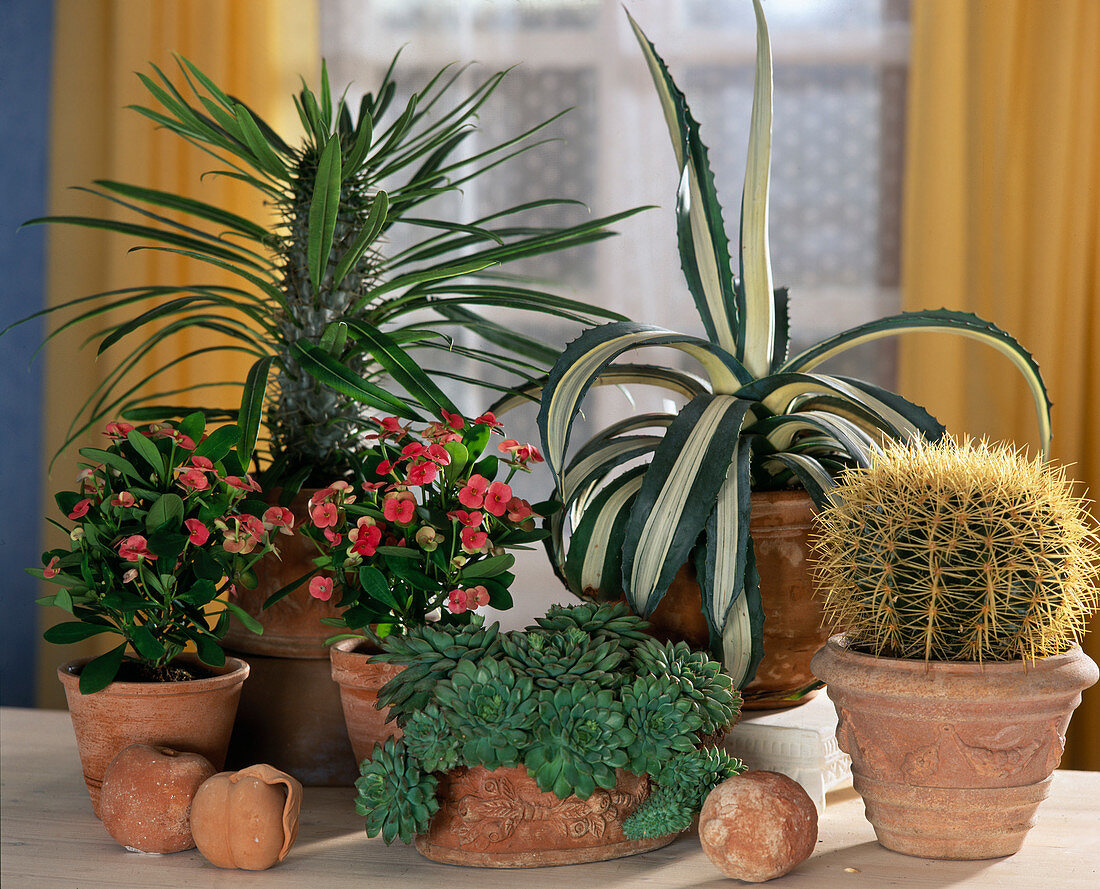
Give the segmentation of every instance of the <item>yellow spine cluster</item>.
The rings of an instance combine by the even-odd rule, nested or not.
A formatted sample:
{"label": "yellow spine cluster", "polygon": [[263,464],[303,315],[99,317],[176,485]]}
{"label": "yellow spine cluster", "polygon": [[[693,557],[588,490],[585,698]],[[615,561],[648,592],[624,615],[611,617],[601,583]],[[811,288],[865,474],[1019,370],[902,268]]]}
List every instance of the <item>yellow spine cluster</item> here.
{"label": "yellow spine cluster", "polygon": [[948,440],[895,445],[872,457],[869,468],[844,472],[835,491],[834,504],[820,512],[815,547],[815,579],[825,603],[826,622],[836,631],[847,633],[854,648],[889,657],[966,661],[1031,659],[1064,651],[1082,635],[1088,615],[1097,608],[1096,580],[1099,563],[1095,525],[1062,469],[1002,445]]}

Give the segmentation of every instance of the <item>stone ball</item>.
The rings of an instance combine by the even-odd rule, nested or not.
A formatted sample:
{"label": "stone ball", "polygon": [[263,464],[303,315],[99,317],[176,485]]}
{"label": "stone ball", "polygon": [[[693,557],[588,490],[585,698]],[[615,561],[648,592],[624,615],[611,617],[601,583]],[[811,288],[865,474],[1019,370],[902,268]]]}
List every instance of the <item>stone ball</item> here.
{"label": "stone ball", "polygon": [[200,785],[217,772],[206,758],[196,753],[180,752],[164,747],[135,744],[120,751],[107,767],[101,790],[100,815],[104,825],[116,842],[133,851],[160,853],[171,853],[189,849],[195,846],[190,827],[190,811],[192,800]]}
{"label": "stone ball", "polygon": [[703,851],[724,876],[751,882],[764,882],[788,873],[810,856],[817,842],[818,818],[816,807],[806,791],[794,780],[782,774],[766,771],[752,771],[726,780],[709,794],[700,812],[699,831]]}

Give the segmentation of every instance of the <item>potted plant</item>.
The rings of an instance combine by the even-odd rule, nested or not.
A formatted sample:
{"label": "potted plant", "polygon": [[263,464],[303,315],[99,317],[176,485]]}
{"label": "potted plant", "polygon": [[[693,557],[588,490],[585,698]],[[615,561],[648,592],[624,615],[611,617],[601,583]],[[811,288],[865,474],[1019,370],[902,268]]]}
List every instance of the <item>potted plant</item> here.
{"label": "potted plant", "polygon": [[551,515],[556,503],[531,504],[513,494],[510,484],[518,471],[529,472],[529,463],[543,461],[536,448],[509,438],[489,449],[491,433],[501,433],[501,423],[489,412],[470,422],[444,409],[444,419],[418,428],[393,416],[377,419],[372,447],[356,455],[355,484],[341,478],[309,498],[309,521],[300,531],[316,546],[315,573],[307,582],[312,597],[336,603],[338,616],[325,621],[346,631],[331,637],[332,678],[339,684],[344,715],[356,762],[368,756],[375,744],[394,734],[384,711],[376,710],[377,692],[401,667],[371,661],[383,639],[424,625],[430,618],[462,626],[486,605],[498,610],[510,608],[513,556],[505,551],[543,540],[549,532],[535,528],[535,518]]}
{"label": "potted plant", "polygon": [[[746,706],[775,705],[812,680],[808,660],[822,639],[804,560],[813,505],[820,506],[840,469],[864,465],[883,439],[940,438],[945,429],[921,408],[872,384],[816,371],[821,362],[853,346],[909,331],[939,331],[970,337],[999,349],[1015,363],[1034,394],[1044,447],[1049,437],[1049,403],[1035,361],[1010,335],[972,315],[946,310],[908,312],[852,328],[788,359],[787,293],[773,289],[767,226],[771,125],[772,64],[768,32],[759,0],[753,0],[758,24],[755,87],[741,215],[739,275],[734,276],[720,207],[699,126],[661,58],[636,24],[632,23],[661,100],[680,174],[677,196],[677,236],[686,282],[707,333],[704,339],[632,322],[614,322],[586,331],[561,354],[543,388],[539,422],[544,452],[565,509],[552,525],[550,557],[574,593],[605,599],[624,598],[636,612],[711,649],[745,693]],[[600,430],[566,462],[572,424],[591,385],[607,381],[651,384],[688,400],[681,410],[634,416]],[[700,363],[703,377],[670,367],[612,363],[626,353],[651,346],[678,350]],[[791,614],[808,626],[806,637],[792,647],[784,617]],[[672,599],[685,601],[687,612],[674,612]],[[773,525],[786,539],[768,540]]]}
{"label": "potted plant", "polygon": [[839,714],[838,742],[853,759],[853,778],[881,844],[896,851],[929,858],[978,859],[1012,854],[1020,848],[1061,757],[1067,725],[1084,689],[1097,682],[1098,668],[1077,646],[1089,614],[1096,609],[1097,528],[1061,471],[1004,446],[967,442],[958,447],[949,439],[933,445],[917,443],[872,456],[868,468],[845,473],[834,490],[833,503],[819,513],[815,571],[831,628],[838,633],[813,658],[814,673],[823,680]]}
{"label": "potted plant", "polygon": [[735,719],[740,699],[718,663],[682,644],[661,645],[645,632],[646,624],[621,604],[555,606],[527,630],[501,633],[496,623],[424,625],[384,640],[378,662],[406,667],[382,688],[379,699],[405,733],[400,740],[390,738],[362,763],[356,805],[370,836],[381,834],[385,842],[416,840],[417,849],[428,858],[449,863],[496,867],[526,867],[602,860],[659,848],[689,826],[709,790],[744,767],[719,749],[704,744],[700,737],[722,732]]}
{"label": "potted plant", "polygon": [[[205,434],[204,415],[195,412],[177,423],[165,422],[136,428],[120,420],[107,424],[105,448],[84,448],[79,490],[58,492],[55,502],[71,522],[68,545],[44,553],[43,568],[27,570],[60,588],[38,602],[61,608],[74,618],[52,626],[43,634],[47,642],[66,644],[101,635],[117,637],[117,644],[105,654],[64,664],[58,669],[73,720],[85,778],[98,816],[100,784],[108,764],[120,750],[133,743],[165,746],[202,754],[220,769],[248,665],[236,658],[227,658],[219,644],[234,613],[255,633],[262,628],[226,597],[235,583],[255,583],[253,567],[262,554],[273,551],[272,535],[290,528],[285,512],[252,497],[261,490],[246,472],[248,459],[232,448],[240,436],[236,426],[224,426]],[[183,654],[190,645],[196,654]]]}

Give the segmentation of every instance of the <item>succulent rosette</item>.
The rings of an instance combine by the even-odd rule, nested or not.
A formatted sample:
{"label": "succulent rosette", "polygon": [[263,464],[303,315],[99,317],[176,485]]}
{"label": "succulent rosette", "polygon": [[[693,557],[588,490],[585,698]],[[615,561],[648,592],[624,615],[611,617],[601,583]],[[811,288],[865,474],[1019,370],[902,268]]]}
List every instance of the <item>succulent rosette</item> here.
{"label": "succulent rosette", "polygon": [[[624,825],[631,837],[667,836],[691,822],[709,789],[744,767],[699,737],[706,713],[731,723],[741,701],[731,694],[729,681],[715,681],[706,661],[680,659],[643,632],[646,624],[617,605],[555,606],[529,629],[501,634],[497,623],[414,627],[404,636],[393,634],[382,640],[383,653],[373,660],[407,666],[379,692],[380,707],[391,703],[391,715],[404,729],[403,739],[390,743],[384,764],[363,764],[363,774],[372,776],[367,794],[360,793],[360,813],[368,815],[367,833],[406,837],[427,830],[428,820],[409,809],[398,812],[373,810],[387,805],[387,794],[422,787],[421,777],[457,766],[495,768],[522,764],[543,791],[565,798],[589,799],[598,788],[613,790],[625,769],[650,777],[652,793]],[[666,670],[672,658],[679,666],[675,677]],[[692,694],[682,690],[683,683],[691,683]]]}
{"label": "succulent rosette", "polygon": [[531,745],[524,760],[529,772],[543,791],[552,791],[562,799],[573,794],[585,800],[599,787],[610,789],[616,785],[616,768],[626,766],[628,761],[626,747],[630,739],[621,702],[616,699],[613,692],[590,682],[577,681],[568,686],[541,692],[538,701],[539,718]]}
{"label": "succulent rosette", "polygon": [[460,742],[460,758],[464,763],[481,765],[488,769],[517,765],[523,760],[521,752],[528,740],[538,705],[532,680],[529,676],[515,675],[508,663],[484,658],[478,665],[468,660],[461,661],[449,679],[439,684],[435,696]]}
{"label": "succulent rosette", "polygon": [[674,643],[669,642],[662,646],[641,646],[634,652],[639,671],[666,675],[678,688],[682,695],[691,701],[694,712],[703,720],[700,730],[704,735],[721,731],[732,724],[741,702],[740,694],[732,688],[732,679],[721,670],[721,665],[702,652],[693,651],[687,643],[682,641]]}
{"label": "succulent rosette", "polygon": [[536,527],[536,519],[553,514],[556,503],[532,504],[516,495],[510,484],[517,472],[525,472],[542,459],[534,447],[506,439],[490,449],[491,435],[501,435],[501,424],[490,411],[471,421],[444,409],[440,420],[416,427],[395,417],[376,418],[365,448],[348,457],[356,462],[351,477],[335,481],[313,494],[308,503],[309,521],[303,524],[302,533],[318,547],[313,576],[300,579],[267,600],[272,605],[308,578],[311,596],[337,602],[341,616],[326,620],[335,627],[380,639],[422,624],[437,612],[447,623],[467,623],[485,607],[510,608],[513,556],[505,550],[543,540],[549,532]]}
{"label": "succulent rosette", "polygon": [[86,461],[78,475],[78,490],[59,492],[55,499],[62,513],[74,524],[70,529],[55,523],[69,534],[68,545],[44,553],[43,568],[27,570],[60,587],[58,593],[38,599],[40,604],[58,606],[75,618],[52,626],[43,636],[49,643],[66,644],[103,634],[120,637],[117,645],[84,666],[80,678],[80,692],[92,694],[112,682],[127,659],[143,677],[160,681],[176,676],[171,662],[192,644],[202,662],[219,667],[226,659],[218,643],[233,613],[252,631],[262,632],[258,622],[222,596],[237,584],[254,585],[253,564],[273,547],[274,536],[292,531],[293,516],[281,507],[271,507],[254,497],[261,489],[244,470],[250,457],[233,450],[239,439],[237,427],[227,426],[207,432],[203,414],[195,412],[176,424],[166,422],[136,427],[120,420],[106,425],[106,447],[80,449]]}
{"label": "succulent rosette", "polygon": [[438,781],[434,776],[425,772],[404,746],[391,738],[382,745],[376,747],[371,757],[363,760],[361,767],[361,776],[356,781],[356,811],[367,818],[367,833],[372,836],[381,834],[387,845],[399,837],[405,844],[410,842],[415,831],[425,828],[430,818],[438,809],[435,793]]}

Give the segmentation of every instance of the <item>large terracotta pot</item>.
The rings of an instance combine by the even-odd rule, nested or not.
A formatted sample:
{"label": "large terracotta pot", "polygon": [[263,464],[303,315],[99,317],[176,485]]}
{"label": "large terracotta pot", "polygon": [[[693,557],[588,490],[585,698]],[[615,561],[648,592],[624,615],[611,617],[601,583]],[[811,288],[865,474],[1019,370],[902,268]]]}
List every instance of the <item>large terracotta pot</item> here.
{"label": "large terracotta pot", "polygon": [[[822,628],[823,612],[815,597],[807,560],[814,509],[811,498],[804,490],[751,493],[750,530],[759,574],[764,611],[763,640],[764,655],[754,678],[742,691],[745,709],[776,709],[798,705],[812,698],[816,691],[796,701],[783,700],[814,681],[809,661],[829,635]],[[650,619],[653,634],[663,641],[686,640],[692,647],[706,650],[709,646],[709,633],[702,611],[701,595],[693,562],[682,567]]]}
{"label": "large terracotta pot", "polygon": [[375,745],[383,743],[390,737],[401,738],[402,732],[394,722],[386,722],[389,708],[377,709],[378,691],[405,666],[368,662],[379,650],[368,642],[358,639],[345,639],[330,647],[331,676],[338,686],[347,734],[357,763],[370,756]]}
{"label": "large terracotta pot", "polygon": [[242,687],[249,672],[248,663],[229,657],[223,667],[213,668],[200,664],[196,658],[184,656],[179,659],[211,674],[208,678],[169,682],[114,682],[101,691],[83,696],[78,687],[80,672],[92,658],[74,660],[60,666],[57,674],[64,688],[77,742],[84,777],[96,816],[100,816],[100,789],[108,765],[121,750],[136,743],[201,754],[219,770],[223,765]]}
{"label": "large terracotta pot", "polygon": [[947,859],[984,859],[1013,854],[1020,849],[1061,757],[1069,718],[1081,700],[1081,691],[1098,681],[1098,667],[1079,648],[1032,662],[929,662],[876,657],[848,650],[843,637],[836,636],[813,658],[814,673],[825,682],[839,717],[837,736],[840,747],[852,757],[853,781],[880,842],[888,848],[914,856]]}
{"label": "large terracotta pot", "polygon": [[416,838],[416,849],[428,859],[451,864],[504,868],[572,864],[606,860],[657,849],[672,842],[677,835],[633,841],[623,836],[621,824],[649,794],[649,779],[619,769],[617,786],[612,790],[597,789],[586,801],[571,795],[563,801],[550,792],[542,792],[523,766],[490,770],[480,767],[454,769],[440,778],[437,796],[440,808],[432,820],[427,833]]}
{"label": "large terracotta pot", "polygon": [[[325,603],[310,596],[305,582],[268,610],[261,607],[268,597],[310,570],[316,550],[309,540],[298,534],[278,537],[279,556],[267,555],[256,565],[257,585],[252,591],[239,586],[233,600],[264,626],[263,635],[253,634],[234,619],[222,644],[226,650],[249,661],[253,673],[243,695],[229,753],[229,767],[239,769],[262,761],[287,772],[306,786],[351,786],[358,774],[345,730],[339,695],[329,676],[329,653],[323,642],[337,631],[320,620],[339,615],[333,600]],[[297,528],[308,520],[308,500],[318,489],[302,489],[290,503]],[[266,499],[275,505],[281,490],[273,488]]]}

